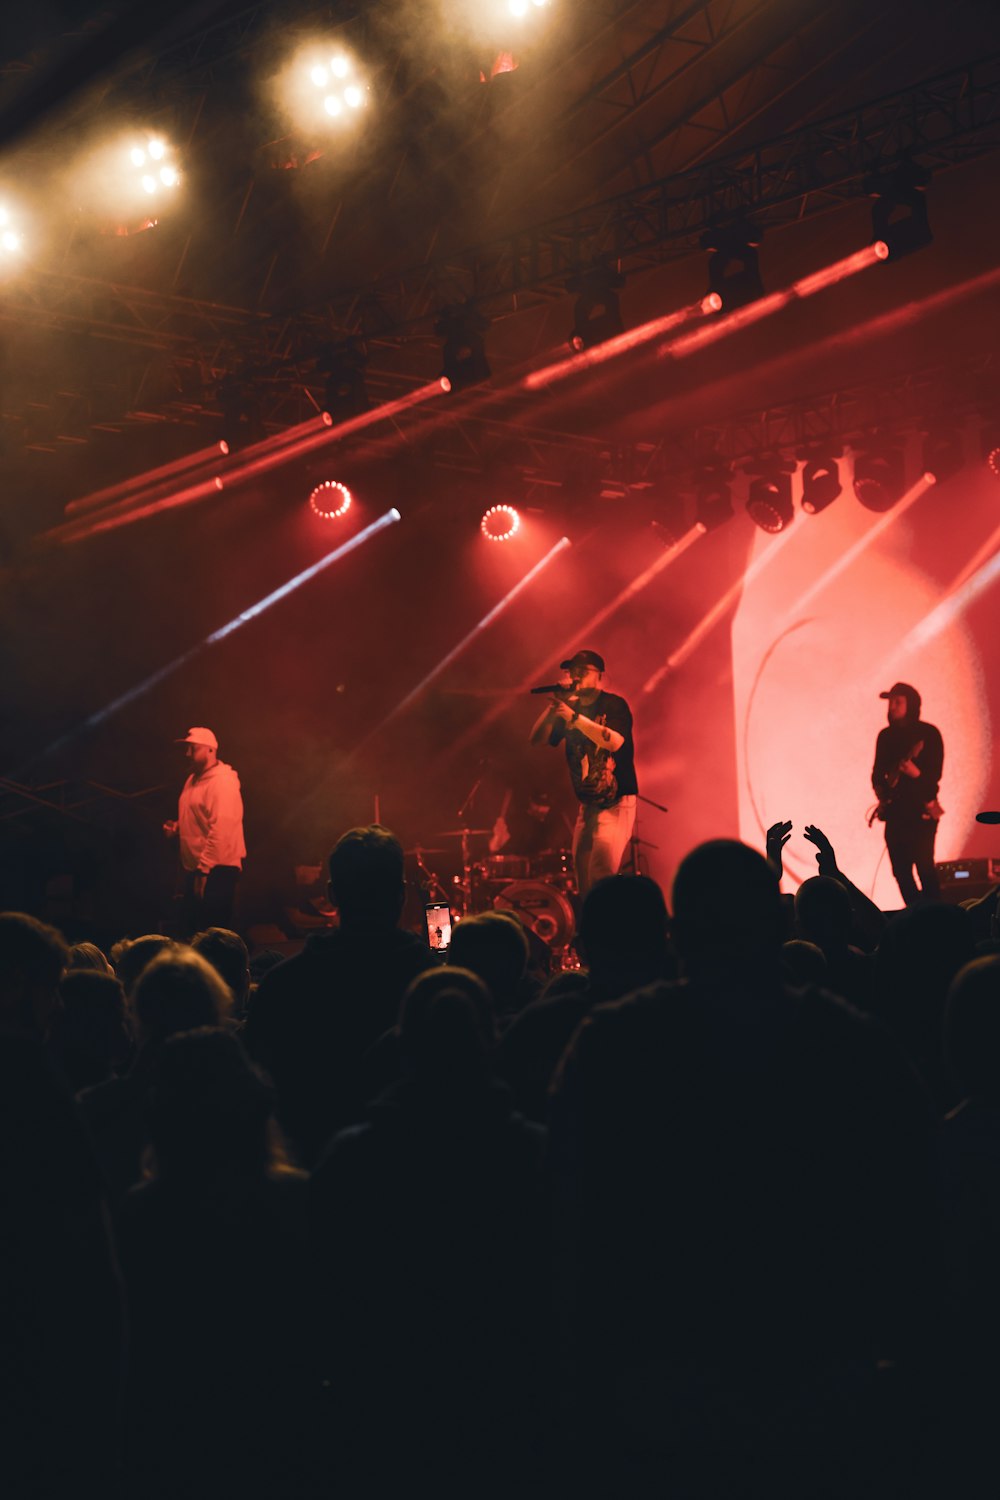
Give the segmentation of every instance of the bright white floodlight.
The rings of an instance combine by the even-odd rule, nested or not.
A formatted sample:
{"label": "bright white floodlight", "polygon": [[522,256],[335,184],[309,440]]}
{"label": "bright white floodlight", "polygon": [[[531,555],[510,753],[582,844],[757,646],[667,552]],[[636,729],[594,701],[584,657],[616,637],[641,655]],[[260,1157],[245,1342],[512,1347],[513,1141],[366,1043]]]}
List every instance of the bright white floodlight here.
{"label": "bright white floodlight", "polygon": [[329,44],[314,42],[293,58],[280,86],[287,107],[303,129],[307,129],[321,119],[334,120],[342,129],[349,113],[360,109],[366,98],[367,86],[356,59],[343,51],[330,49]]}

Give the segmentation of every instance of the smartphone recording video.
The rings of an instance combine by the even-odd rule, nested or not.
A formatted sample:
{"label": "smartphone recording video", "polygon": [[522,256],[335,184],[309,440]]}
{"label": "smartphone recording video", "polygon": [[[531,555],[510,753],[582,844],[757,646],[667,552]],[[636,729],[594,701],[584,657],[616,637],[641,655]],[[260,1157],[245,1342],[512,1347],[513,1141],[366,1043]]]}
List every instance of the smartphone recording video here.
{"label": "smartphone recording video", "polygon": [[446,903],[428,903],[425,908],[425,916],[427,940],[431,950],[442,956],[446,955],[450,946],[452,929],[452,915],[450,905]]}

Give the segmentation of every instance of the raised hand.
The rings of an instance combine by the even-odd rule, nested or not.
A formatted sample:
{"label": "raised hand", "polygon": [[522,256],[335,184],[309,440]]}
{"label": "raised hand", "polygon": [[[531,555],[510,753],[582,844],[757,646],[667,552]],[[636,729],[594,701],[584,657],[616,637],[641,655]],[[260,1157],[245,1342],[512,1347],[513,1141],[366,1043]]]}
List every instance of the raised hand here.
{"label": "raised hand", "polygon": [[782,850],[789,839],[793,825],[791,821],[779,821],[770,826],[766,834],[766,856],[776,869],[780,878],[783,874]]}
{"label": "raised hand", "polygon": [[821,829],[814,825],[806,825],[804,829],[804,836],[809,842],[813,843],[817,850],[817,863],[819,874],[835,877],[838,873],[836,853],[830,840]]}

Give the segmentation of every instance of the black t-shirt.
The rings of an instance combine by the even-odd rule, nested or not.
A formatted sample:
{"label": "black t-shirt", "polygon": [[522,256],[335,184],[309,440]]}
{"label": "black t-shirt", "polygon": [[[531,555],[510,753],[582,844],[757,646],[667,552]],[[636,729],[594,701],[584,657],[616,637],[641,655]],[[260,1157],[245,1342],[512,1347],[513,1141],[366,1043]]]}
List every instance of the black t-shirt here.
{"label": "black t-shirt", "polygon": [[566,757],[574,792],[581,803],[609,807],[622,797],[638,793],[635,770],[632,714],[626,699],[603,690],[592,704],[579,706],[582,716],[622,735],[624,744],[615,752],[600,748],[577,729],[566,726],[559,719],[550,736],[550,743],[556,745],[564,739]]}

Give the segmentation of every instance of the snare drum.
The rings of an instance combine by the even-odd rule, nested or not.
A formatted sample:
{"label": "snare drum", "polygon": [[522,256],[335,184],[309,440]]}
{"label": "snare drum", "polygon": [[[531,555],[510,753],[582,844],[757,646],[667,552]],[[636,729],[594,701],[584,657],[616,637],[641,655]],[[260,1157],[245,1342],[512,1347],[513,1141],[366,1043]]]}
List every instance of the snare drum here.
{"label": "snare drum", "polygon": [[490,855],[486,861],[490,880],[502,883],[529,879],[531,873],[530,862],[527,857],[511,854],[500,853]]}
{"label": "snare drum", "polygon": [[559,850],[546,850],[541,852],[531,860],[531,878],[550,881],[563,890],[572,889],[575,883],[572,853],[568,848]]}
{"label": "snare drum", "polygon": [[495,909],[513,912],[540,939],[553,948],[563,948],[570,942],[574,929],[574,913],[569,901],[559,889],[540,881],[526,880],[511,883],[495,896],[493,903]]}

